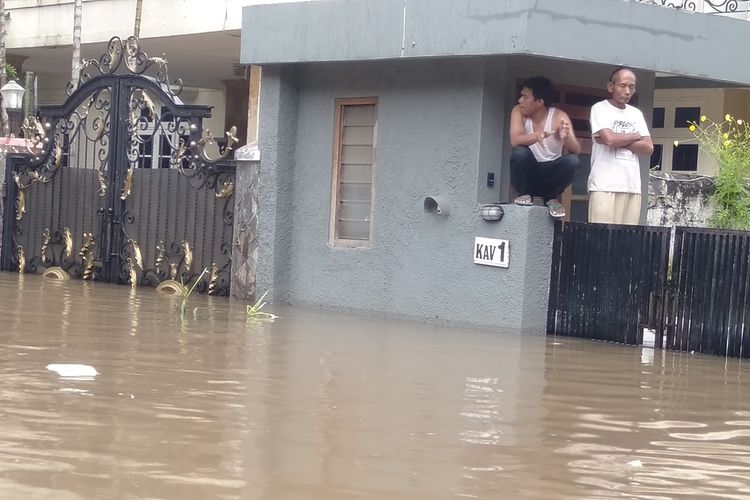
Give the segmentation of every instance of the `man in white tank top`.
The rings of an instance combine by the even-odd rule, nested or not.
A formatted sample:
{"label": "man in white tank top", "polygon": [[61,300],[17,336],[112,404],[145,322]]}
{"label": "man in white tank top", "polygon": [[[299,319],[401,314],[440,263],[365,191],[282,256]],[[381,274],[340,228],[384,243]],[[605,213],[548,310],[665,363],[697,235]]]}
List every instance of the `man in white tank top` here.
{"label": "man in white tank top", "polygon": [[543,77],[532,77],[523,82],[518,104],[512,109],[510,123],[510,141],[513,148],[510,159],[511,175],[511,184],[518,194],[514,202],[519,205],[532,205],[534,196],[542,197],[552,217],[559,218],[565,216],[564,208],[558,198],[571,183],[580,164],[578,156],[581,147],[571,129],[570,119],[566,113],[550,106],[554,98],[554,89],[550,80]]}
{"label": "man in white tank top", "polygon": [[607,84],[607,89],[611,97],[592,106],[590,118],[593,141],[592,145],[591,170],[588,181],[589,201],[589,222],[596,223],[623,224],[635,224],[639,222],[641,207],[641,181],[638,155],[652,155],[653,146],[644,116],[640,110],[628,104],[636,91],[636,77],[633,71],[628,68],[620,67],[613,71]]}

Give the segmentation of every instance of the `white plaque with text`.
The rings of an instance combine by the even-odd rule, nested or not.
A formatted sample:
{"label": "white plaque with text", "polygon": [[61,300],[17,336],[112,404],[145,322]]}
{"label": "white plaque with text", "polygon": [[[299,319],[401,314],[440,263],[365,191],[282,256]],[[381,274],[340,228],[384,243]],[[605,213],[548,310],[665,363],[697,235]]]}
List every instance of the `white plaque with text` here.
{"label": "white plaque with text", "polygon": [[474,248],[474,263],[478,264],[505,268],[509,268],[509,245],[508,240],[496,239],[479,237],[475,237]]}

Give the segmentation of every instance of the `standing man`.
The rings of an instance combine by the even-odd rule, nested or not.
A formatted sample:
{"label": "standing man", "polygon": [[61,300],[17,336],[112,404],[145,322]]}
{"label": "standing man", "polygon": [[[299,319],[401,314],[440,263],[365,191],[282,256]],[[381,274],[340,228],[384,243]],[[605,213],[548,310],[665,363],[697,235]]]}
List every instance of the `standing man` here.
{"label": "standing man", "polygon": [[611,98],[597,103],[592,107],[590,117],[592,136],[591,172],[588,180],[589,202],[589,222],[616,224],[638,224],[641,204],[641,182],[639,161],[637,155],[652,155],[653,146],[643,114],[640,110],[628,104],[636,91],[636,76],[631,69],[622,67],[614,70],[606,86]]}
{"label": "standing man", "polygon": [[550,106],[554,96],[553,85],[549,79],[542,77],[532,77],[523,82],[518,103],[511,112],[510,127],[510,141],[513,148],[510,159],[511,177],[511,184],[519,196],[514,200],[515,204],[527,206],[533,204],[533,196],[541,196],[549,210],[550,215],[555,218],[565,217],[564,208],[558,198],[571,183],[580,164],[578,157],[581,147],[571,129],[570,119],[565,112]]}

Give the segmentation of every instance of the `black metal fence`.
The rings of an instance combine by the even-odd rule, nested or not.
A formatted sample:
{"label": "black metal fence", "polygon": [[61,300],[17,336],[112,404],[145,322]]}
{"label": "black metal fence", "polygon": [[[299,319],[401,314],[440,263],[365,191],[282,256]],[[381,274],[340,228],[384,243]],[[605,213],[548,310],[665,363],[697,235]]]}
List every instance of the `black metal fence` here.
{"label": "black metal fence", "polygon": [[674,254],[671,281],[673,293],[667,308],[669,325],[666,341],[667,348],[735,357],[750,357],[750,333],[747,329],[750,325],[750,232],[733,232],[691,228],[677,228],[675,233]]}
{"label": "black metal fence", "polygon": [[663,296],[666,285],[666,273],[668,265],[670,232],[669,228],[591,224],[571,222],[558,224],[555,231],[552,272],[548,314],[548,332],[553,334],[619,342],[627,344],[639,344],[642,339],[642,326],[656,322],[655,314],[658,308],[653,307],[655,296]]}
{"label": "black metal fence", "polygon": [[654,347],[736,357],[750,358],[750,233],[694,228],[676,228],[673,238],[669,228],[571,223],[558,223],[555,232],[547,327],[548,333],[631,344],[641,344],[644,328],[654,330]]}

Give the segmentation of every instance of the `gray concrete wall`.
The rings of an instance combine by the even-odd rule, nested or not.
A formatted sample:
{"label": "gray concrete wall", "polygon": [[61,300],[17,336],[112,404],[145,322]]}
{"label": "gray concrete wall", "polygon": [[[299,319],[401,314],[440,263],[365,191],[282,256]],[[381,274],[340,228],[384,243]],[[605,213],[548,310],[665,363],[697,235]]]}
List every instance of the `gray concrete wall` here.
{"label": "gray concrete wall", "polygon": [[[496,202],[507,197],[508,184],[501,181],[507,176],[503,171],[510,166],[504,164],[503,154],[505,138],[508,134],[506,124],[512,106],[507,103],[507,94],[513,92],[513,86],[509,87],[508,72],[508,57],[502,57],[489,58],[485,61],[481,108],[481,130],[479,152],[479,166],[477,180],[477,202],[486,203]],[[493,187],[487,187],[487,175],[491,171],[494,175],[495,182]]]}
{"label": "gray concrete wall", "polygon": [[750,65],[726,63],[744,60],[750,36],[747,22],[719,16],[686,13],[653,5],[610,0],[353,0],[246,6],[243,10],[241,62],[245,64],[371,60],[406,58],[516,54],[535,55],[574,61],[586,61],[610,65],[626,65],[648,70],[719,81],[750,84]]}
{"label": "gray concrete wall", "polygon": [[[275,300],[340,309],[364,310],[391,315],[482,326],[505,330],[543,333],[546,316],[553,225],[545,209],[505,206],[506,216],[499,224],[480,220],[477,188],[481,159],[490,163],[500,154],[490,138],[498,135],[501,111],[489,110],[503,88],[495,86],[498,68],[487,68],[482,58],[308,65],[293,72],[279,67],[264,67],[261,101],[258,295],[272,287]],[[335,98],[378,96],[378,113],[372,241],[369,248],[339,248],[329,245],[329,219]],[[476,235],[510,240],[510,266],[507,270],[473,264],[473,246]],[[448,217],[423,213],[423,199],[427,196],[443,195],[451,200],[451,212]]]}
{"label": "gray concrete wall", "polygon": [[647,214],[647,224],[654,226],[672,226],[709,227],[715,209],[711,197],[715,189],[714,180],[709,177],[684,175],[668,176],[656,172],[650,179],[648,197],[649,204]]}
{"label": "gray concrete wall", "polygon": [[298,104],[295,69],[287,66],[269,66],[263,68],[262,93],[260,115],[259,143],[263,160],[261,164],[258,183],[259,194],[258,223],[258,259],[255,292],[258,296],[271,289],[268,299],[288,301],[291,274],[288,269],[291,258],[291,239],[294,221],[292,206],[294,199],[295,148],[297,139]]}

